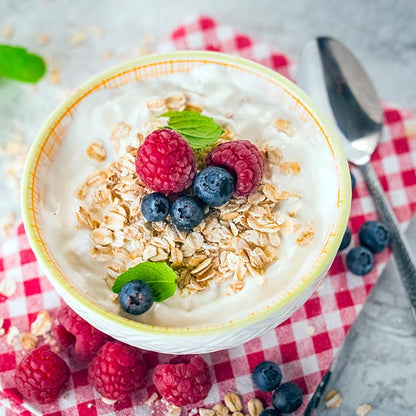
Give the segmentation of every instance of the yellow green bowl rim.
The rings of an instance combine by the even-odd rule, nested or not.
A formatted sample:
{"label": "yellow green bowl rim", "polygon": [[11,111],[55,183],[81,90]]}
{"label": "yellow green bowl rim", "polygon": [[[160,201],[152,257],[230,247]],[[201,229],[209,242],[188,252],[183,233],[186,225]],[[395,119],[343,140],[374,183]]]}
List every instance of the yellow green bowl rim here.
{"label": "yellow green bowl rim", "polygon": [[[350,211],[351,191],[350,175],[347,161],[336,130],[308,95],[292,82],[278,73],[262,65],[246,59],[222,53],[207,51],[175,51],[175,52],[156,54],[140,57],[112,67],[89,80],[76,90],[74,94],[62,102],[50,115],[38,133],[31,147],[27,157],[21,183],[21,203],[22,215],[26,233],[32,249],[54,287],[58,286],[60,290],[65,292],[88,309],[112,322],[133,330],[161,335],[207,335],[230,331],[234,331],[251,325],[267,318],[290,303],[315,282],[318,277],[325,271],[337,252],[347,225]],[[47,137],[52,127],[67,108],[95,86],[104,80],[125,71],[145,65],[166,61],[177,61],[185,60],[205,60],[231,64],[257,72],[275,81],[301,100],[302,104],[307,107],[329,140],[340,169],[341,182],[340,191],[340,198],[337,223],[332,235],[329,239],[328,250],[307,280],[303,281],[289,294],[268,308],[257,312],[252,316],[247,316],[239,320],[209,326],[193,327],[162,327],[140,323],[115,314],[93,303],[84,297],[53,267],[37,238],[34,218],[29,208],[31,194],[30,181],[40,146]]]}

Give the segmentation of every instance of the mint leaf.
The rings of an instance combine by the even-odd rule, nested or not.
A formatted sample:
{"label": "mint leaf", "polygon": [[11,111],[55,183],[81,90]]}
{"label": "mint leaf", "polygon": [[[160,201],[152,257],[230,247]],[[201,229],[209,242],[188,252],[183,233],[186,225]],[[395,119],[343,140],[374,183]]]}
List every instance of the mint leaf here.
{"label": "mint leaf", "polygon": [[200,149],[213,144],[217,141],[224,132],[219,124],[216,123],[212,118],[202,115],[198,112],[186,111],[170,111],[161,115],[161,117],[169,117],[168,127],[176,131],[184,137],[193,149]]}
{"label": "mint leaf", "polygon": [[163,262],[145,262],[137,264],[136,266],[130,268],[119,276],[115,281],[112,288],[113,292],[118,293],[125,284],[133,280],[141,280],[149,284],[152,290],[154,301],[160,302],[170,297],[175,293],[176,287],[176,278],[177,276],[173,269]]}
{"label": "mint leaf", "polygon": [[37,55],[29,53],[26,49],[19,47],[15,47],[7,45],[0,45],[0,77],[4,77],[24,82],[35,83],[43,77],[46,71],[46,65],[43,59]]}

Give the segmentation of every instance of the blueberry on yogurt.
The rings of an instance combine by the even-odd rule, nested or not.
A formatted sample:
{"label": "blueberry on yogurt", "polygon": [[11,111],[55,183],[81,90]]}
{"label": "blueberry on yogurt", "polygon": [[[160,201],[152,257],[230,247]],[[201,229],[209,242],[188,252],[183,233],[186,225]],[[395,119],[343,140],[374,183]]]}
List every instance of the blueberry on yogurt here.
{"label": "blueberry on yogurt", "polygon": [[235,182],[233,176],[226,170],[220,167],[212,166],[201,171],[196,177],[194,185],[194,191],[196,196],[209,206],[216,207],[223,205],[231,199],[235,188]]}
{"label": "blueberry on yogurt", "polygon": [[143,314],[148,311],[151,307],[153,303],[153,294],[151,289],[149,285],[145,282],[141,280],[132,280],[124,285],[120,291],[118,298],[121,309],[130,314],[137,315]]}
{"label": "blueberry on yogurt", "polygon": [[146,220],[151,222],[155,222],[164,221],[169,213],[170,204],[169,203],[169,199],[162,193],[155,192],[147,195],[143,198],[141,208],[142,213]]}
{"label": "blueberry on yogurt", "polygon": [[202,222],[204,215],[204,209],[197,199],[192,197],[184,196],[179,198],[173,203],[171,207],[170,212],[171,219],[173,223],[179,230],[186,231],[190,231]]}

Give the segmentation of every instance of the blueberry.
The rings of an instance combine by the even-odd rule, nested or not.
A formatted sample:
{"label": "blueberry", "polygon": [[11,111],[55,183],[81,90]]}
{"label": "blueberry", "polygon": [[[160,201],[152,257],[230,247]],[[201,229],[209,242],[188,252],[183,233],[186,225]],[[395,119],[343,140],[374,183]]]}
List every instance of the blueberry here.
{"label": "blueberry", "polygon": [[350,172],[351,180],[351,184],[352,190],[354,190],[356,186],[356,181],[355,177],[351,171]]}
{"label": "blueberry", "polygon": [[172,205],[170,211],[171,218],[174,225],[180,230],[186,231],[190,231],[199,224],[200,224],[204,216],[204,209],[202,205],[193,197],[184,196],[177,199]]}
{"label": "blueberry", "polygon": [[254,383],[260,390],[265,391],[271,391],[277,388],[280,383],[282,378],[282,374],[280,369],[276,363],[269,361],[263,361],[255,367],[253,371],[252,378]]}
{"label": "blueberry", "polygon": [[264,410],[258,415],[261,416],[281,416],[282,414],[280,412],[273,408],[269,408]]}
{"label": "blueberry", "polygon": [[389,232],[385,225],[377,221],[370,221],[363,224],[359,232],[359,240],[361,245],[367,248],[374,253],[378,253],[382,251],[389,244],[390,238]]}
{"label": "blueberry", "polygon": [[169,212],[169,202],[168,198],[164,195],[158,192],[154,192],[145,196],[142,202],[141,209],[142,213],[146,220],[153,222],[157,221],[161,221],[165,220]]}
{"label": "blueberry", "polygon": [[209,206],[214,207],[221,206],[231,199],[234,191],[235,183],[233,176],[225,169],[218,167],[212,166],[201,171],[196,177],[194,185],[194,191],[196,196]]}
{"label": "blueberry", "polygon": [[149,285],[145,282],[141,280],[132,280],[124,285],[120,291],[118,298],[121,308],[126,312],[130,314],[137,315],[142,314],[149,310],[153,303],[153,296],[152,291]]}
{"label": "blueberry", "polygon": [[369,273],[373,269],[374,265],[374,258],[372,252],[365,247],[359,246],[354,248],[349,251],[346,257],[346,261],[348,269],[353,273],[361,276]]}
{"label": "blueberry", "polygon": [[338,251],[340,251],[348,247],[351,241],[352,236],[351,234],[351,230],[347,227],[342,240],[339,248]]}
{"label": "blueberry", "polygon": [[280,385],[278,389],[273,392],[272,397],[272,405],[278,410],[283,413],[290,413],[294,411],[300,407],[302,403],[302,392],[299,386],[291,382],[287,382]]}

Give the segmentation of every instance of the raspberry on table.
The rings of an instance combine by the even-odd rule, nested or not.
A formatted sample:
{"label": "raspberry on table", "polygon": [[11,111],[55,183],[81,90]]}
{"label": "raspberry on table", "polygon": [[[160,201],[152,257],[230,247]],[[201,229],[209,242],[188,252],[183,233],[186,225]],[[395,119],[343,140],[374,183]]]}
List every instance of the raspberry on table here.
{"label": "raspberry on table", "polygon": [[200,356],[193,356],[188,359],[183,357],[179,357],[173,360],[168,364],[160,364],[156,366],[153,376],[153,381],[159,393],[169,402],[177,406],[184,406],[190,404],[194,404],[206,398],[212,385],[207,364]]}
{"label": "raspberry on table", "polygon": [[257,189],[261,182],[264,171],[264,161],[262,155],[256,146],[247,140],[236,140],[220,144],[214,148],[208,155],[206,159],[207,166],[217,166],[222,167],[235,174],[236,178],[236,184],[234,192],[234,196],[246,196],[254,193]]}
{"label": "raspberry on table", "polygon": [[51,332],[52,336],[56,339],[61,346],[67,349],[74,345],[76,341],[76,339],[74,335],[66,330],[64,326],[60,323],[58,319],[55,319],[52,325]]}
{"label": "raspberry on table", "polygon": [[196,174],[196,160],[193,150],[187,142],[180,134],[173,130],[167,129],[159,129],[148,135],[138,150],[136,158],[136,172],[145,185],[153,191],[165,194],[179,193],[189,188],[192,184]]}
{"label": "raspberry on table", "polygon": [[139,388],[144,384],[146,377],[146,367],[142,355],[138,349],[122,343],[110,341],[104,344],[93,359],[88,370],[88,378],[91,385],[105,398],[115,400],[119,400],[129,395]]}
{"label": "raspberry on table", "polygon": [[16,387],[26,399],[35,401],[42,404],[54,402],[59,397],[65,388],[69,379],[70,373],[70,369],[63,359],[50,350],[49,346],[43,346],[32,351],[23,358],[16,368],[15,377]]}
{"label": "raspberry on table", "polygon": [[68,332],[74,335],[75,339],[75,353],[78,358],[83,361],[88,361],[93,357],[102,345],[108,338],[108,336],[92,326],[67,306],[63,306],[58,312],[57,316],[59,321],[65,329]]}

